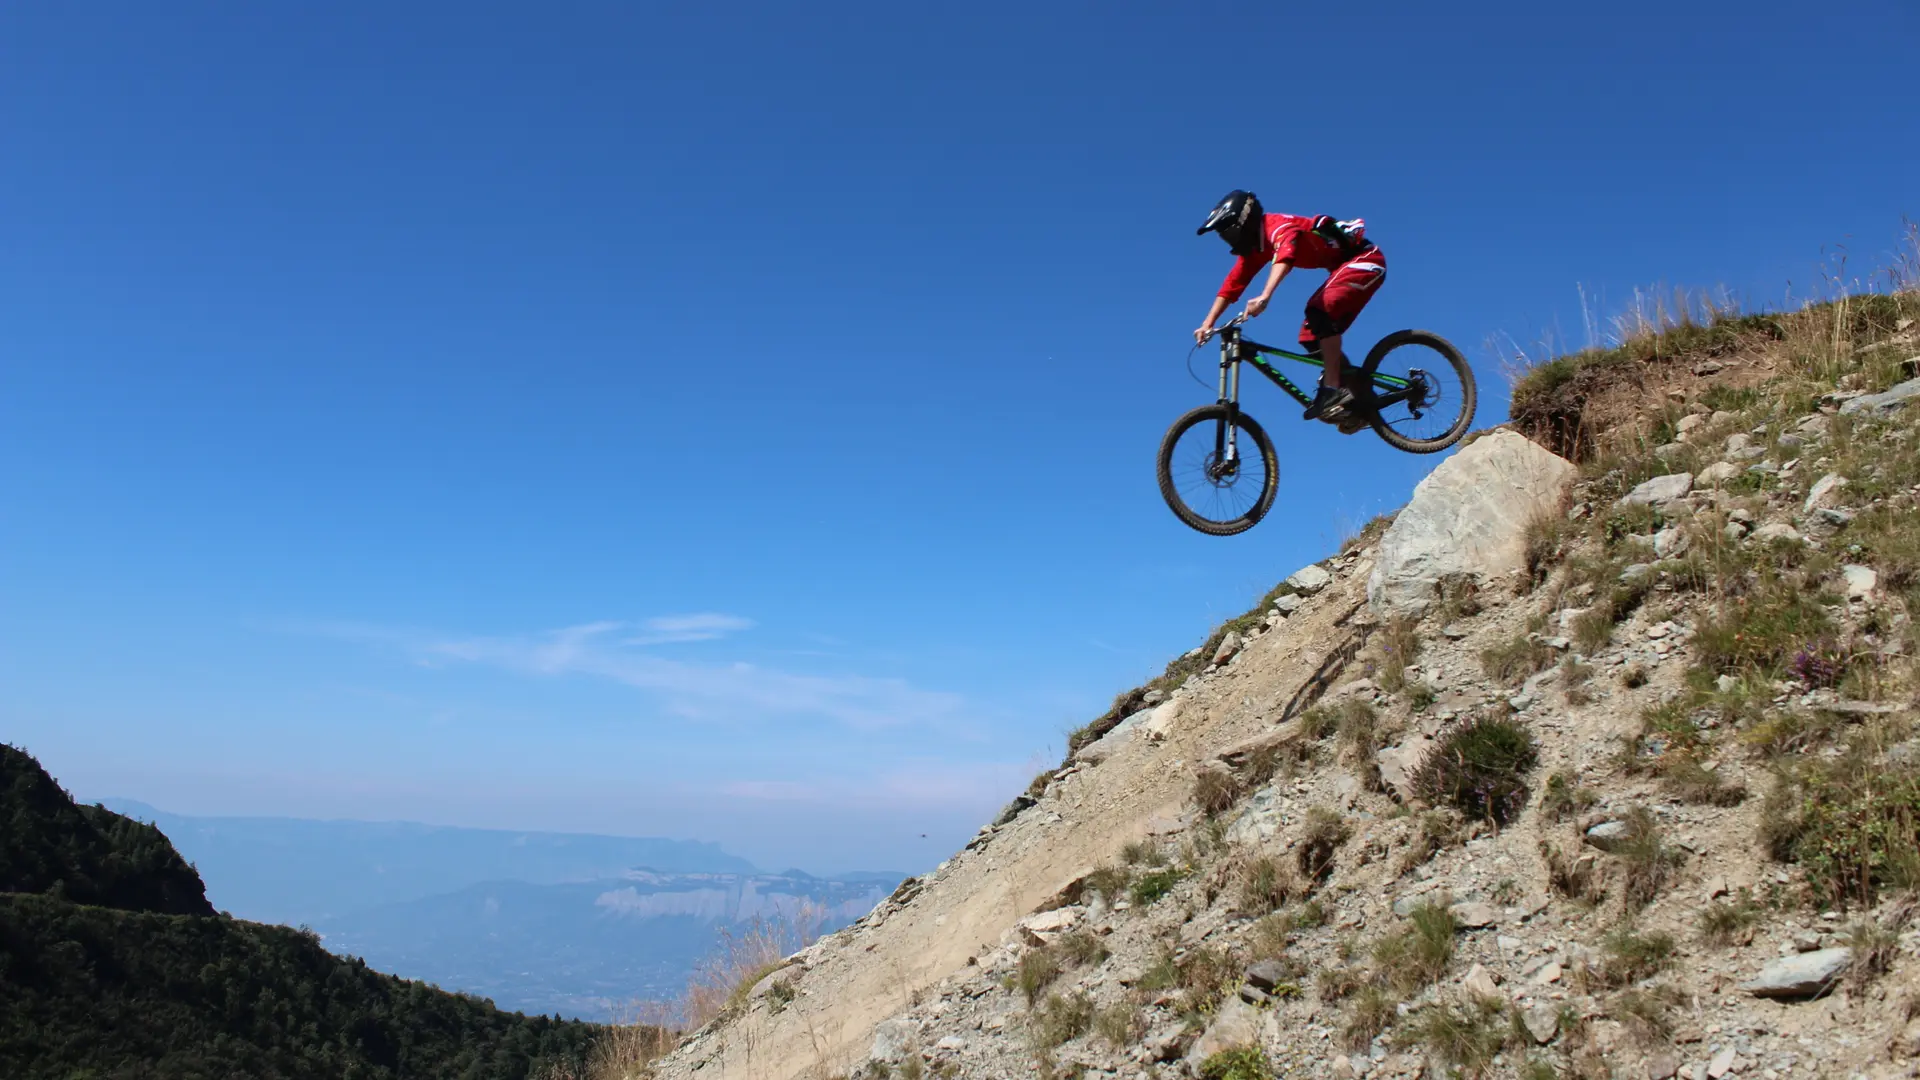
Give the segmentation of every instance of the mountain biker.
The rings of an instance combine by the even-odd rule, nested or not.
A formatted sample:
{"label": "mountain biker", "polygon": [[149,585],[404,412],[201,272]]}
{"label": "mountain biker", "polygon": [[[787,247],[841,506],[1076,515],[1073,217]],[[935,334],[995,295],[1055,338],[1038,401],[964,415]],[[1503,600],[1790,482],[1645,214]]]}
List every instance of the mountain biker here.
{"label": "mountain biker", "polygon": [[1237,257],[1202,324],[1193,333],[1198,344],[1212,336],[1217,319],[1248,287],[1264,263],[1273,266],[1261,294],[1248,302],[1244,313],[1249,317],[1261,315],[1281,281],[1295,268],[1329,270],[1329,277],[1309,297],[1299,338],[1304,351],[1323,360],[1323,372],[1316,396],[1303,417],[1339,424],[1344,433],[1356,432],[1364,423],[1348,414],[1354,395],[1343,385],[1344,363],[1342,336],[1386,277],[1384,253],[1364,236],[1364,219],[1338,220],[1326,215],[1306,216],[1265,212],[1256,195],[1236,189],[1222,199],[1195,233],[1217,232]]}

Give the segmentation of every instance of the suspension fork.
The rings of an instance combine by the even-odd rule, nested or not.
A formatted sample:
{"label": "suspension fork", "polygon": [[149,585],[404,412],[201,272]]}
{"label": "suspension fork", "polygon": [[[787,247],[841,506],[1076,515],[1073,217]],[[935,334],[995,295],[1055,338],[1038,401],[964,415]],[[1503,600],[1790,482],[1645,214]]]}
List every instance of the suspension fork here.
{"label": "suspension fork", "polygon": [[1226,407],[1226,418],[1216,426],[1215,461],[1220,467],[1237,466],[1237,403],[1239,387],[1240,363],[1238,334],[1222,337],[1219,378],[1218,403]]}

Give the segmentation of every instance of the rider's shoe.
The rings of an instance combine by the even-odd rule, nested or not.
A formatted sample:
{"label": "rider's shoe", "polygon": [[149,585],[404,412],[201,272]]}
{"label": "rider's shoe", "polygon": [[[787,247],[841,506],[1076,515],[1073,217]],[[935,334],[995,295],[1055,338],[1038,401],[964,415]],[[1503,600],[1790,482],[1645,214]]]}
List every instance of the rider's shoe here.
{"label": "rider's shoe", "polygon": [[1343,387],[1332,387],[1321,385],[1313,402],[1304,411],[1303,418],[1310,420],[1318,419],[1328,422],[1335,422],[1343,416],[1353,401],[1353,394]]}

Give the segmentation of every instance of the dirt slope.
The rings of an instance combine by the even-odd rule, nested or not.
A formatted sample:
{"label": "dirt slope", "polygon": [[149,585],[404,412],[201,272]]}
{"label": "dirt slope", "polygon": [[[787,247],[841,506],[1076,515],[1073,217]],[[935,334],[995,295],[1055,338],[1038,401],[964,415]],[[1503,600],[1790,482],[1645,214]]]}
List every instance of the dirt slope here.
{"label": "dirt slope", "polygon": [[1071,768],[1051,782],[1041,799],[878,909],[865,920],[808,948],[800,964],[767,979],[790,984],[795,997],[777,1011],[760,1000],[744,1014],[712,1026],[654,1068],[661,1079],[698,1075],[703,1080],[781,1080],[842,1075],[868,1058],[876,1025],[912,1005],[925,991],[1009,940],[1019,919],[1056,903],[1095,867],[1116,861],[1125,844],[1183,826],[1195,763],[1229,745],[1264,730],[1304,707],[1339,674],[1365,634],[1365,580],[1370,564],[1351,556],[1330,561],[1335,580],[1276,628],[1254,637],[1227,666],[1175,693],[1134,736],[1098,767]]}

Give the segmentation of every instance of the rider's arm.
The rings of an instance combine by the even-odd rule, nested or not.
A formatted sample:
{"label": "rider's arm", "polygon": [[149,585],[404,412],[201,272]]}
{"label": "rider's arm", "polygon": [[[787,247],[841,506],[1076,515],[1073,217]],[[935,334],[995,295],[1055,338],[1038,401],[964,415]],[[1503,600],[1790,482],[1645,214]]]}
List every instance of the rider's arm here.
{"label": "rider's arm", "polygon": [[1239,299],[1258,273],[1260,263],[1255,259],[1240,255],[1225,278],[1204,322],[1194,331],[1196,340],[1203,342],[1211,335],[1216,322],[1227,306]]}
{"label": "rider's arm", "polygon": [[1196,332],[1197,337],[1202,340],[1211,333],[1219,317],[1229,305],[1229,301],[1223,296],[1216,296],[1213,301],[1208,313],[1203,322]]}
{"label": "rider's arm", "polygon": [[1276,257],[1272,264],[1272,270],[1261,294],[1247,305],[1249,314],[1256,315],[1266,307],[1278,286],[1290,272],[1293,267],[1292,263],[1282,258]]}

